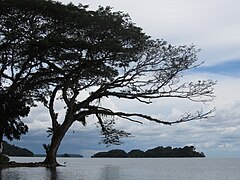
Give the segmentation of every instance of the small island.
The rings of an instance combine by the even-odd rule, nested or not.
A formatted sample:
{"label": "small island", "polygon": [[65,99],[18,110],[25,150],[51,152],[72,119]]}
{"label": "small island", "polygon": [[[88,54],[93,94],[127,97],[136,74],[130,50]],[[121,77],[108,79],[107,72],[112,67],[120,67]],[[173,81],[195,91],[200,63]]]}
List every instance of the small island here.
{"label": "small island", "polygon": [[4,142],[0,144],[1,148],[0,153],[0,166],[4,165],[5,167],[8,163],[9,165],[10,158],[7,156],[20,156],[31,157],[35,154],[34,153],[27,149],[18,147],[13,145],[8,144],[6,141],[2,141]]}
{"label": "small island", "polygon": [[186,146],[182,148],[173,148],[169,146],[167,147],[160,146],[152,149],[150,149],[148,150],[144,152],[144,151],[137,149],[132,150],[129,152],[128,153],[123,150],[119,149],[111,150],[107,152],[99,152],[93,155],[92,158],[164,158],[191,157],[205,157],[205,156],[203,152],[197,152],[194,146]]}
{"label": "small island", "polygon": [[[8,156],[12,156],[27,157],[44,157],[47,155],[45,154],[35,154],[31,151],[25,148],[23,148],[13,145],[10,144],[5,141],[3,141],[3,148],[4,146],[2,154],[4,154]],[[57,157],[67,157],[82,158],[83,156],[79,154],[75,154],[66,153],[62,154],[57,154]]]}
{"label": "small island", "polygon": [[29,157],[33,157],[34,155],[35,154],[31,151],[25,148],[23,148],[13,145],[10,144],[5,141],[3,141],[3,151],[2,153],[7,155],[10,156],[16,156]]}

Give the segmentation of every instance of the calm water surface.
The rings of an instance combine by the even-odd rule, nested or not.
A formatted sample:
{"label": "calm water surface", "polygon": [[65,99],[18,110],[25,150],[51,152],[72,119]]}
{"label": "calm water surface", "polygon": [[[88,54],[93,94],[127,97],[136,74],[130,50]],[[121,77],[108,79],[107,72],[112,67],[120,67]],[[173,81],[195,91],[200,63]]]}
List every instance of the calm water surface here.
{"label": "calm water surface", "polygon": [[[77,158],[59,158],[58,160],[61,164],[66,163],[66,167],[59,167],[52,169],[42,167],[34,168],[26,168],[22,167],[14,168],[0,169],[0,180],[72,180],[240,180],[240,159],[215,159],[205,158],[197,159],[199,158],[190,159],[192,158],[172,159],[117,159],[113,158],[109,159],[99,159]],[[41,158],[22,158],[11,157],[11,160],[19,162],[27,162],[42,161]]]}

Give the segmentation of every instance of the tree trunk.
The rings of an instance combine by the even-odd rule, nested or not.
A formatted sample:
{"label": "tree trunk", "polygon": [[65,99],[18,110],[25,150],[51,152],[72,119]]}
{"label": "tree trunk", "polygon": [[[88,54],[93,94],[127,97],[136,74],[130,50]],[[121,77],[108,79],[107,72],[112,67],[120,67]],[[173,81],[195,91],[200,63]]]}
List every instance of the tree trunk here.
{"label": "tree trunk", "polygon": [[53,132],[53,135],[51,140],[51,144],[47,147],[46,152],[46,157],[42,164],[44,164],[49,167],[55,167],[61,165],[57,162],[56,155],[57,157],[57,152],[62,140],[64,137],[66,133],[72,124],[72,122],[70,123],[64,123],[55,130],[55,132]]}
{"label": "tree trunk", "polygon": [[3,138],[4,130],[3,129],[5,128],[0,127],[0,153],[4,152],[3,151]]}
{"label": "tree trunk", "polygon": [[0,138],[0,154],[4,153],[3,152],[3,140],[0,136],[1,140]]}

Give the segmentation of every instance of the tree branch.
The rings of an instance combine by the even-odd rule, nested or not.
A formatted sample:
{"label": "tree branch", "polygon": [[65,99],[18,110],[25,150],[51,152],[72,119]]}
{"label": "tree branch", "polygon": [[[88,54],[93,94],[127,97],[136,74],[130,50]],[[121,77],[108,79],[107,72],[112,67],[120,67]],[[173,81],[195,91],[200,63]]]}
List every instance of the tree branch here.
{"label": "tree branch", "polygon": [[54,103],[56,96],[57,93],[60,88],[59,86],[56,86],[53,91],[50,97],[49,105],[48,108],[49,106],[49,111],[51,118],[52,122],[52,126],[53,130],[54,131],[58,126],[59,125],[57,121],[58,115],[58,113],[55,113],[54,108]]}
{"label": "tree branch", "polygon": [[139,113],[133,113],[119,112],[115,112],[109,109],[103,108],[101,107],[89,106],[89,111],[84,111],[87,112],[90,114],[100,114],[108,116],[116,116],[135,122],[142,124],[143,123],[138,120],[134,120],[133,117],[139,118],[147,120],[156,122],[160,124],[169,125],[175,124],[183,122],[193,121],[194,120],[205,119],[213,117],[213,112],[215,112],[216,108],[211,109],[210,111],[204,112],[201,110],[202,111],[198,111],[194,114],[190,113],[185,113],[187,114],[183,115],[181,119],[174,121],[171,122],[167,121],[163,121],[148,115],[143,114]]}

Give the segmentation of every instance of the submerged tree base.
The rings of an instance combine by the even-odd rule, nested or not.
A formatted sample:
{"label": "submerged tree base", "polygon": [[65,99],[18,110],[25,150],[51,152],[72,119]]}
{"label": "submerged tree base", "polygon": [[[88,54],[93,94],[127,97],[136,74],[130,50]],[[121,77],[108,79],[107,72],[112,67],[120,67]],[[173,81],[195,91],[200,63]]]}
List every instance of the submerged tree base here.
{"label": "submerged tree base", "polygon": [[0,164],[0,168],[4,168],[15,167],[41,167],[52,168],[60,166],[65,166],[63,165],[58,164],[56,165],[47,164],[43,162],[31,162],[23,163],[12,161],[10,161],[10,162],[2,164]]}

